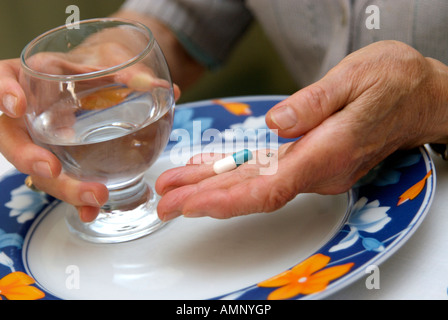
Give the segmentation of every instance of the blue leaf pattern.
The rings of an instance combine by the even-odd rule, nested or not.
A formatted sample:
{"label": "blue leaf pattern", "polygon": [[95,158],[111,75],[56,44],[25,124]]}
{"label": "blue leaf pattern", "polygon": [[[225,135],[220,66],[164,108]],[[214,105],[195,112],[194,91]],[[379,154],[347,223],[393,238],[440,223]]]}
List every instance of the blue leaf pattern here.
{"label": "blue leaf pattern", "polygon": [[0,249],[10,246],[16,247],[20,249],[22,247],[23,241],[23,237],[16,233],[6,233],[4,230],[0,229]]}
{"label": "blue leaf pattern", "polygon": [[391,218],[386,214],[391,207],[381,207],[378,200],[368,203],[368,198],[362,197],[355,203],[351,214],[346,224],[350,227],[350,231],[347,236],[342,239],[338,244],[330,248],[329,252],[333,252],[346,249],[355,244],[360,239],[362,239],[362,244],[367,251],[376,251],[384,249],[383,243],[373,238],[366,238],[362,236],[360,232],[375,233],[383,229],[385,225],[391,221]]}
{"label": "blue leaf pattern", "polygon": [[34,219],[35,216],[48,202],[47,198],[45,194],[40,192],[34,192],[24,185],[23,185],[11,191],[11,200],[5,204],[6,207],[11,209],[10,213],[10,217],[17,217],[17,222],[22,223]]}

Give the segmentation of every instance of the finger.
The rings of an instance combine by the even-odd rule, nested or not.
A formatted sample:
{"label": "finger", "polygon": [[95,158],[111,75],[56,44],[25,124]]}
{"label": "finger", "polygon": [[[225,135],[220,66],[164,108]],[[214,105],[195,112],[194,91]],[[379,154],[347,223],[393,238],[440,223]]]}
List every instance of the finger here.
{"label": "finger", "polygon": [[96,207],[88,206],[77,207],[79,217],[81,221],[86,222],[86,223],[94,221],[98,215],[100,211],[100,208]]}
{"label": "finger", "polygon": [[280,176],[274,175],[260,175],[246,167],[242,167],[233,171],[206,179],[196,184],[185,185],[176,189],[171,190],[163,196],[159,203],[158,209],[159,217],[164,220],[169,220],[181,215],[188,217],[208,216],[221,219],[258,212],[270,212],[283,206],[296,195],[295,188],[291,188],[292,184],[285,180],[281,181]]}
{"label": "finger", "polygon": [[221,159],[227,155],[223,154],[199,154],[194,156],[188,161],[186,166],[173,168],[166,171],[161,174],[156,181],[155,189],[158,194],[163,196],[163,195],[172,190],[185,185],[197,183],[207,178],[215,175],[213,168],[213,162]]}
{"label": "finger", "polygon": [[155,188],[156,192],[160,195],[164,196],[163,195],[172,190],[185,185],[197,183],[204,179],[215,175],[212,164],[203,165],[190,165],[183,167],[174,168],[166,171],[161,174],[156,181]]}
{"label": "finger", "polygon": [[[180,215],[195,216],[209,215],[218,218],[227,218],[232,216],[251,213],[259,211],[269,211],[286,203],[287,199],[295,195],[290,183],[283,179],[283,174],[278,175],[271,169],[276,167],[277,157],[272,156],[273,152],[269,152],[268,157],[265,150],[254,153],[254,162],[250,161],[231,171],[217,175],[213,171],[212,164],[194,165],[174,169],[161,177],[168,186],[159,204],[158,209],[159,217],[163,220],[172,219]],[[271,192],[275,185],[283,187],[283,193]],[[282,150],[287,150],[286,145]],[[286,174],[291,178],[291,173]],[[281,150],[275,153],[280,154]]]}
{"label": "finger", "polygon": [[181,92],[180,88],[177,84],[173,84],[174,95],[175,101],[179,100],[180,96],[181,96]]}
{"label": "finger", "polygon": [[[182,206],[182,214],[186,217],[198,217],[207,216],[219,219],[224,219],[260,212],[269,212],[279,209],[297,194],[291,190],[287,190],[285,183],[279,184],[273,176],[254,176],[244,181],[229,179],[226,185],[219,188],[211,189],[212,186],[205,185],[200,190],[196,190],[187,197],[186,197]],[[282,186],[283,191],[276,190],[279,186]]]}
{"label": "finger", "polygon": [[287,138],[296,138],[304,134],[321,123],[325,119],[345,106],[350,100],[353,93],[350,78],[343,69],[343,66],[338,66],[317,82],[297,92],[279,103],[266,113],[266,124],[272,129],[277,129],[280,136]]}
{"label": "finger", "polygon": [[22,119],[13,119],[3,114],[0,118],[0,153],[20,171],[27,174],[35,175],[47,178],[55,178],[60,174],[62,166],[56,156],[49,151],[39,146],[35,145],[28,134],[28,133]]}
{"label": "finger", "polygon": [[[139,91],[149,91],[155,87],[159,87],[168,89],[172,86],[169,81],[153,76],[148,70],[144,70],[148,68],[145,68],[141,70],[137,69],[131,70],[127,70],[117,76],[117,79],[125,84],[130,88]],[[181,94],[180,87],[173,83],[173,90],[175,101],[179,99]]]}
{"label": "finger", "polygon": [[[215,162],[232,154],[214,153],[202,153],[194,156],[187,162],[186,166],[173,168],[166,171],[161,174],[156,181],[155,187],[156,191],[159,195],[164,195],[169,191],[185,185],[197,183],[205,179],[216,175],[213,166]],[[266,154],[267,150],[263,150],[254,153],[256,160],[261,158],[260,154]],[[262,164],[259,161],[258,164]]]}
{"label": "finger", "polygon": [[[215,216],[217,211],[222,212],[219,218],[228,218],[231,214],[229,211],[224,209],[225,204],[220,205],[220,201],[231,202],[234,206],[238,204],[227,192],[232,186],[245,183],[240,177],[238,171],[244,170],[240,167],[239,169],[226,173],[209,177],[196,183],[186,184],[171,190],[164,194],[160,200],[158,206],[158,213],[160,218],[165,221],[172,219],[181,215],[187,215],[192,217],[203,216]],[[212,198],[217,192],[218,190],[218,194],[225,193],[224,197]],[[194,198],[198,199],[201,202],[196,204],[191,203]],[[212,208],[217,204],[221,208]],[[251,179],[247,175],[244,179]],[[247,191],[244,193],[247,195]]]}
{"label": "finger", "polygon": [[99,212],[99,208],[108,200],[108,190],[104,185],[97,183],[93,183],[81,182],[70,178],[63,174],[60,176],[61,168],[60,161],[49,151],[34,144],[28,134],[22,120],[10,118],[3,114],[0,118],[0,152],[20,171],[32,176],[33,184],[39,189],[57,198],[74,205],[80,207],[79,212],[81,220],[88,222],[93,220]]}
{"label": "finger", "polygon": [[14,59],[10,60],[5,60],[0,63],[0,110],[7,114],[8,116],[13,117],[18,117],[22,116],[25,112],[26,108],[26,100],[25,95],[18,81],[18,75],[20,68],[20,63],[19,59]]}
{"label": "finger", "polygon": [[98,208],[105,204],[108,198],[108,191],[104,184],[93,182],[85,182],[74,179],[63,173],[55,179],[44,178],[31,175],[34,186],[54,197],[78,207],[88,206]]}

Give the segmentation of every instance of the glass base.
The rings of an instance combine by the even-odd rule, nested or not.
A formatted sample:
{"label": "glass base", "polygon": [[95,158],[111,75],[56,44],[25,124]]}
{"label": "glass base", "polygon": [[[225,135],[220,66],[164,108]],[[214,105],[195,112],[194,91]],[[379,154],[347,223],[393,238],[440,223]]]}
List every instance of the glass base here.
{"label": "glass base", "polygon": [[158,218],[157,209],[158,197],[151,187],[142,180],[139,188],[141,191],[136,195],[130,197],[121,190],[110,192],[110,200],[101,210],[99,215],[93,222],[85,223],[80,220],[76,209],[70,205],[67,210],[66,221],[71,232],[88,241],[98,243],[119,243],[134,240],[150,234],[159,229],[166,224]]}

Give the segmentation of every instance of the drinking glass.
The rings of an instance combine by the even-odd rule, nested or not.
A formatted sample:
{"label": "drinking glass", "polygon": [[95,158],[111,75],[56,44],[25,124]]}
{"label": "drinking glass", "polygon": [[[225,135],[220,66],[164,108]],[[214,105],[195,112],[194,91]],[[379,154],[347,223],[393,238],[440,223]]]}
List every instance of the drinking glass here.
{"label": "drinking glass", "polygon": [[109,18],[84,20],[72,25],[64,25],[42,34],[27,45],[21,55],[22,69],[19,78],[27,98],[27,111],[25,119],[29,133],[35,143],[53,152],[60,160],[66,173],[79,180],[100,182],[106,185],[109,191],[109,199],[94,222],[84,223],[80,221],[74,208],[68,211],[67,221],[70,229],[86,240],[103,243],[114,243],[132,240],[148,234],[164,225],[157,217],[157,195],[144,179],[145,173],[157,159],[166,146],[172,128],[175,100],[169,70],[163,54],[150,30],[140,23],[121,19]]}

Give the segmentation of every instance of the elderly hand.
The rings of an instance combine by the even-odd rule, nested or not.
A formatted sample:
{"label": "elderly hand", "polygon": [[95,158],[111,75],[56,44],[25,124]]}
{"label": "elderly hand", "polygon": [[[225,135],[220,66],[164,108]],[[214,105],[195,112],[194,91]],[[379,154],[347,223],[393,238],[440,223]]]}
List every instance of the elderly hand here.
{"label": "elderly hand", "polygon": [[172,169],[161,175],[155,188],[162,197],[158,207],[159,217],[165,221],[181,215],[188,217],[210,216],[217,218],[225,218],[257,212],[270,212],[280,208],[300,193],[314,192],[324,194],[335,194],[347,191],[355,182],[381,161],[399,148],[411,148],[430,142],[448,143],[448,113],[447,102],[448,82],[446,66],[439,62],[425,57],[407,45],[393,41],[385,41],[370,45],[346,57],[321,80],[299,91],[273,107],[266,115],[266,122],[271,129],[277,129],[280,136],[291,138],[301,138],[292,143],[283,145],[277,152],[278,160],[277,173],[270,175],[259,175],[261,166],[244,164],[232,171],[216,176],[209,162]]}

